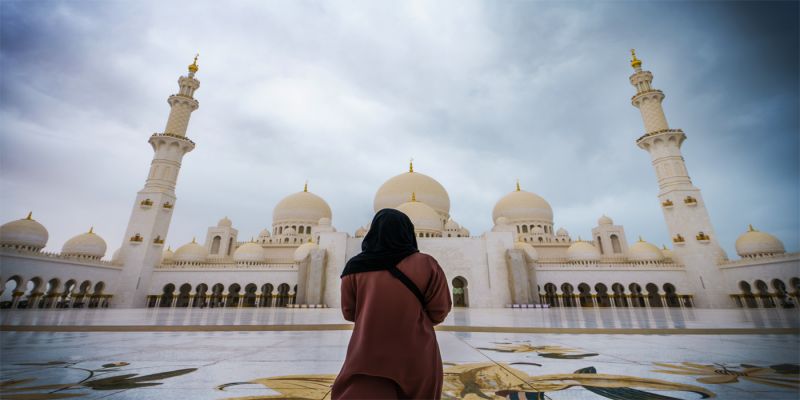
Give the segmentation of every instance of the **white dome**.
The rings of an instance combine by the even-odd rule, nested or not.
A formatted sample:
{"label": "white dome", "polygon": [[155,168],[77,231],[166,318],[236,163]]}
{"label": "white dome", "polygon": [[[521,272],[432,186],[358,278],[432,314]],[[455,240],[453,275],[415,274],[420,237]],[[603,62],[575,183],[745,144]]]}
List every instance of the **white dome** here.
{"label": "white dome", "polygon": [[174,261],[174,254],[175,254],[171,249],[171,247],[169,247],[163,252],[162,257],[162,264],[170,263]]}
{"label": "white dome", "polygon": [[598,225],[613,225],[613,220],[609,217],[604,214],[598,220]]}
{"label": "white dome", "polygon": [[497,221],[501,217],[506,217],[510,222],[536,220],[552,223],[553,217],[552,209],[548,202],[536,194],[521,190],[516,190],[506,195],[497,202],[492,212],[493,220]]}
{"label": "white dome", "polygon": [[581,241],[579,240],[570,245],[566,252],[567,256],[570,261],[599,261],[601,257],[601,254],[598,249],[589,242]]}
{"label": "white dome", "polygon": [[265,261],[266,256],[263,247],[259,244],[252,242],[248,242],[238,247],[234,253],[233,258],[235,262],[261,262]]}
{"label": "white dome", "polygon": [[200,263],[205,262],[207,254],[206,248],[198,243],[193,238],[193,241],[178,248],[174,253],[173,261],[178,262],[187,262]]}
{"label": "white dome", "polygon": [[664,244],[661,250],[661,251],[664,256],[665,259],[673,260],[674,262],[674,254],[672,250],[666,247]]}
{"label": "white dome", "polygon": [[460,230],[461,236],[464,237],[470,237],[470,231],[467,229],[463,227]]}
{"label": "white dome", "polygon": [[299,262],[304,260],[309,255],[312,250],[319,248],[317,244],[313,242],[306,242],[297,248],[294,253],[294,261]]}
{"label": "white dome", "polygon": [[628,250],[627,258],[632,261],[660,261],[664,259],[664,255],[658,247],[650,243],[644,241],[640,238],[637,242],[631,245]]}
{"label": "white dome", "polygon": [[0,226],[0,246],[20,246],[33,248],[38,251],[45,247],[49,236],[48,232],[44,226],[31,218],[32,213],[28,213],[30,214],[24,219],[17,220],[6,223]]}
{"label": "white dome", "polygon": [[444,227],[445,230],[450,231],[457,231],[461,229],[460,225],[455,221],[453,219],[449,219],[446,223]]}
{"label": "white dome", "polygon": [[739,236],[735,243],[737,253],[742,257],[748,257],[768,255],[779,254],[785,253],[785,248],[782,242],[774,236],[764,232],[760,232],[749,225],[748,231]]}
{"label": "white dome", "polygon": [[440,233],[443,228],[441,217],[433,208],[422,202],[418,201],[410,201],[400,205],[395,208],[408,216],[412,222],[416,231],[435,231]]}
{"label": "white dome", "polygon": [[515,249],[522,250],[525,252],[526,257],[528,261],[534,261],[538,260],[539,256],[537,251],[531,244],[523,242],[519,242],[514,243]]}
{"label": "white dome", "polygon": [[71,238],[63,245],[61,254],[71,256],[79,256],[97,258],[101,258],[105,255],[107,248],[106,242],[98,235],[94,233],[92,228],[86,233],[80,234]]}
{"label": "white dome", "polygon": [[564,228],[562,227],[557,230],[556,235],[559,236],[568,237],[569,235],[568,231]]}
{"label": "white dome", "polygon": [[226,216],[219,220],[218,223],[217,227],[231,227],[232,225],[232,221]]}
{"label": "white dome", "polygon": [[283,222],[303,222],[315,224],[322,218],[331,218],[332,214],[329,206],[325,200],[311,192],[303,191],[288,196],[281,200],[275,207],[273,213],[273,225],[279,224]]}
{"label": "white dome", "polygon": [[374,211],[376,212],[385,208],[396,208],[407,201],[414,192],[418,201],[426,204],[432,208],[443,217],[449,216],[450,205],[450,201],[448,193],[440,183],[434,179],[426,175],[416,172],[407,172],[402,174],[395,176],[386,181],[378,190],[374,199]]}
{"label": "white dome", "polygon": [[327,217],[323,217],[318,220],[318,225],[321,226],[331,226],[332,224],[332,223],[331,219]]}
{"label": "white dome", "polygon": [[259,237],[270,237],[271,235],[269,230],[268,229],[264,229],[259,233]]}
{"label": "white dome", "polygon": [[368,231],[363,227],[359,227],[355,232],[355,237],[365,237]]}

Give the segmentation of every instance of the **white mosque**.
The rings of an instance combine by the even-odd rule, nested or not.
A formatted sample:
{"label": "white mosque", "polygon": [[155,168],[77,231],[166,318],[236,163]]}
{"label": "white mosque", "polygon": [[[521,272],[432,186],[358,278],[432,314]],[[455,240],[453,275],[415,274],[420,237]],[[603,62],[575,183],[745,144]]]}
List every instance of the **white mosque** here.
{"label": "white mosque", "polygon": [[[605,215],[599,218],[590,240],[574,239],[565,228],[556,229],[552,208],[544,198],[518,187],[497,201],[492,214],[494,228],[475,237],[450,216],[450,197],[440,182],[412,168],[387,180],[375,193],[374,210],[393,207],[407,214],[414,223],[420,250],[436,257],[448,277],[456,307],[666,307],[749,308],[794,307],[800,295],[800,253],[787,254],[780,239],[751,227],[735,241],[739,259],[730,260],[717,241],[701,192],[690,180],[680,149],[686,136],[682,130],[669,127],[662,108],[663,92],[650,86],[654,75],[632,54],[630,83],[637,89],[631,103],[640,110],[646,132],[635,143],[651,155],[659,185],[658,197],[672,241],[672,249],[661,248],[640,239],[629,244],[624,228]],[[0,293],[0,308],[191,307],[339,307],[339,276],[347,260],[358,253],[369,224],[350,234],[335,230],[332,210],[323,198],[305,189],[284,198],[274,208],[272,226],[250,241],[241,241],[232,221],[225,217],[208,229],[202,242],[195,239],[173,251],[164,247],[176,201],[175,188],[183,156],[196,146],[186,135],[191,113],[199,107],[194,95],[200,84],[196,78],[197,59],[178,80],[179,92],[167,98],[171,109],[165,130],[148,138],[155,153],[144,188],[137,193],[122,245],[107,262],[107,244],[92,229],[67,240],[60,253],[44,253],[49,231],[31,216],[0,226],[0,278],[5,284]]]}

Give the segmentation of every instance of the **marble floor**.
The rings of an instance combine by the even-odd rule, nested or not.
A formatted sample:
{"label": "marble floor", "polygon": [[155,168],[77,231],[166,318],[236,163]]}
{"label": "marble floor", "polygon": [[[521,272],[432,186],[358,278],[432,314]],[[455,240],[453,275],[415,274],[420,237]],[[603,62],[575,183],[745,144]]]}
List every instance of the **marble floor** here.
{"label": "marble floor", "polygon": [[[693,310],[689,313],[672,310],[637,310],[632,315],[625,310],[502,310],[456,310],[443,325],[463,328],[459,331],[439,330],[437,334],[445,367],[443,398],[485,399],[518,398],[569,399],[796,399],[800,397],[800,333],[797,310]],[[178,397],[188,399],[329,399],[329,387],[344,360],[350,333],[347,329],[325,329],[343,323],[337,310],[162,310],[140,310],[0,311],[0,399],[161,399]],[[502,332],[504,327],[664,329],[660,334],[612,333],[575,334]],[[38,326],[119,326],[123,331],[41,332],[13,331],[11,327]],[[282,330],[198,331],[191,328],[202,324],[283,325]],[[174,326],[172,331],[124,332],[126,326]],[[724,334],[700,332],[704,329],[752,329],[755,333]],[[499,328],[494,332],[469,332],[470,325]],[[774,328],[795,329],[795,333],[770,334]],[[319,325],[321,330],[292,330],[303,325]],[[685,327],[698,329],[697,334],[683,334]]]}

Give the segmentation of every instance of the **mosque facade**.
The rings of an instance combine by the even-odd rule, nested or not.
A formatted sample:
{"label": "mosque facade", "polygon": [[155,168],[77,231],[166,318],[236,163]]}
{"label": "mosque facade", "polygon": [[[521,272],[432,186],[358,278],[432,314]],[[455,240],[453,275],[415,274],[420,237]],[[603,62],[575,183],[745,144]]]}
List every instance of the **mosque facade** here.
{"label": "mosque facade", "polygon": [[[750,227],[735,241],[738,258],[730,260],[719,244],[700,190],[691,180],[680,150],[687,134],[669,126],[661,105],[665,94],[652,86],[653,76],[632,53],[630,82],[635,89],[631,104],[640,110],[645,132],[635,143],[650,154],[659,189],[658,197],[673,246],[660,248],[641,239],[629,241],[624,228],[605,215],[599,218],[589,240],[576,239],[563,227],[556,228],[551,204],[537,194],[522,189],[520,185],[496,202],[492,213],[493,229],[474,236],[450,215],[450,195],[439,182],[409,166],[408,170],[387,180],[374,195],[374,211],[393,207],[407,214],[413,222],[420,250],[436,257],[448,277],[455,307],[668,307],[747,308],[795,307],[800,293],[800,253],[787,253],[780,239]],[[339,307],[339,276],[347,260],[358,253],[369,223],[350,233],[335,229],[332,210],[324,199],[307,188],[283,198],[274,208],[272,226],[248,241],[242,241],[230,218],[224,217],[201,237],[175,249],[164,248],[174,208],[178,206],[175,190],[183,157],[196,146],[187,136],[189,117],[200,106],[194,96],[199,87],[197,58],[178,81],[179,93],[169,96],[170,113],[164,131],[148,138],[154,154],[144,187],[136,194],[123,242],[107,261],[107,243],[93,229],[67,240],[60,253],[42,252],[48,241],[47,229],[30,215],[0,226],[0,279],[5,283],[0,294],[0,308],[265,307]]]}

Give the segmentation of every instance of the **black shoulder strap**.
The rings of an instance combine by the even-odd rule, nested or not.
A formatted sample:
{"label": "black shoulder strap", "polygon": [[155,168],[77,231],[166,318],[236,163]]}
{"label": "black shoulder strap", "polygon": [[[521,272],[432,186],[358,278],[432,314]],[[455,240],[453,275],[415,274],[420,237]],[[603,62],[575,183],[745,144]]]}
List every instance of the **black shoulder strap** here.
{"label": "black shoulder strap", "polygon": [[423,294],[420,290],[410,278],[401,271],[395,266],[389,269],[389,271],[392,275],[403,283],[418,299],[423,307],[426,305],[426,302]]}

